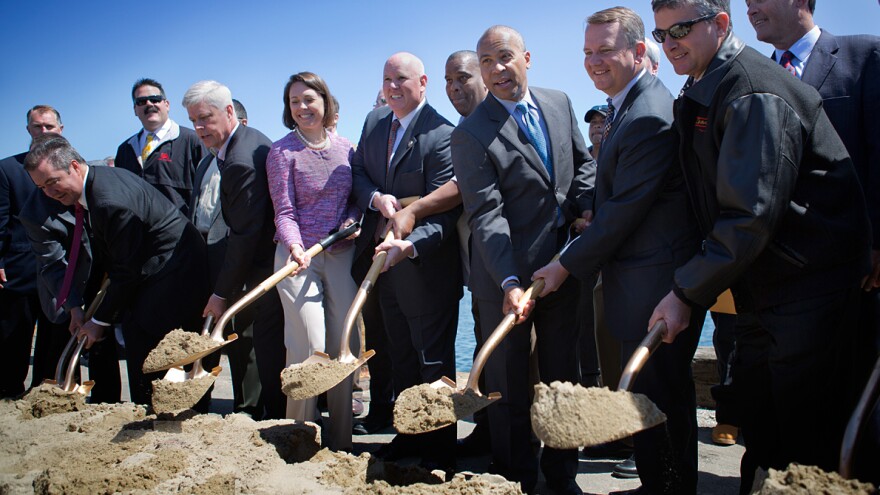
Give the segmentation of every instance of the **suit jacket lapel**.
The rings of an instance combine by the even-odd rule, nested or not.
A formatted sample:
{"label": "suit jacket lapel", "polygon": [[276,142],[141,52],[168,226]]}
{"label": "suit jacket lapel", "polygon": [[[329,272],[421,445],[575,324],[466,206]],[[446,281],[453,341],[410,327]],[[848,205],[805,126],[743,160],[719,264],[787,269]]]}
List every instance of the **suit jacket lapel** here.
{"label": "suit jacket lapel", "polygon": [[[398,166],[407,154],[410,152],[416,141],[414,136],[418,135],[417,129],[421,127],[427,108],[427,104],[419,112],[411,122],[404,132],[399,144],[389,165],[386,177],[386,190],[392,186],[394,177],[396,174]],[[389,119],[388,130],[389,135],[391,122]]]}
{"label": "suit jacket lapel", "polygon": [[487,108],[490,118],[499,123],[500,127],[498,134],[507,141],[518,151],[524,156],[531,167],[549,184],[552,184],[549,175],[539,155],[515,120],[500,103],[493,97],[487,97]]}
{"label": "suit jacket lapel", "polygon": [[810,55],[807,63],[802,75],[802,81],[812,86],[818,90],[822,85],[836,62],[836,54],[838,50],[838,46],[834,36],[823,31],[820,36]]}
{"label": "suit jacket lapel", "polygon": [[[554,143],[562,143],[566,138],[565,131],[567,126],[554,124],[564,118],[568,118],[567,109],[562,109],[555,105],[553,101],[545,97],[544,93],[538,88],[529,89],[533,100],[540,110],[548,133],[547,146],[550,153],[554,171],[554,175],[556,175],[557,168],[554,164],[563,162],[562,157],[558,155],[561,150],[561,146],[555,146]],[[549,174],[546,174],[546,169],[539,157],[538,163],[542,165],[541,168],[545,172],[544,176],[549,180]],[[556,182],[555,176],[552,183]]]}
{"label": "suit jacket lapel", "polygon": [[636,98],[640,95],[649,84],[653,82],[653,76],[649,74],[645,73],[632,87],[620,107],[622,108],[616,109],[614,119],[608,136],[606,139],[606,143],[612,140],[619,126],[618,124],[623,121]]}

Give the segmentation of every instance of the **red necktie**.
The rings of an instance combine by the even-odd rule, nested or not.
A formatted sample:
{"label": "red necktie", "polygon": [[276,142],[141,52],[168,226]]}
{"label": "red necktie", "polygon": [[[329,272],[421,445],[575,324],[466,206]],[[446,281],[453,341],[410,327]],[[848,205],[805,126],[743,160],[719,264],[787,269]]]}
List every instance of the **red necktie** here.
{"label": "red necktie", "polygon": [[787,50],[782,55],[779,60],[779,64],[793,75],[797,77],[796,67],[791,63],[794,58],[793,53]]}
{"label": "red necktie", "polygon": [[84,220],[84,209],[78,202],[75,207],[75,224],[69,258],[61,289],[56,299],[56,310],[61,308],[66,301],[69,294],[72,283],[81,242]]}

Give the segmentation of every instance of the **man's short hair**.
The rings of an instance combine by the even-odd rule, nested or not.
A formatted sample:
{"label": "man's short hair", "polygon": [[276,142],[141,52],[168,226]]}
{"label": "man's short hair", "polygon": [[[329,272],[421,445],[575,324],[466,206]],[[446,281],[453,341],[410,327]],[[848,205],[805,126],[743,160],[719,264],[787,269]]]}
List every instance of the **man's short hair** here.
{"label": "man's short hair", "polygon": [[131,91],[132,101],[136,100],[135,99],[135,94],[138,89],[143,86],[151,86],[155,87],[160,90],[160,94],[163,98],[167,99],[164,89],[161,84],[157,81],[153,79],[149,78],[141,78],[135,82],[133,86]]}
{"label": "man's short hair", "polygon": [[233,105],[231,92],[228,87],[216,81],[210,80],[205,80],[193,84],[185,93],[182,102],[184,108],[200,103],[205,103],[215,108],[222,110],[228,106]]}
{"label": "man's short hair", "polygon": [[589,16],[586,21],[588,25],[608,24],[618,22],[623,32],[627,48],[633,48],[638,42],[642,42],[645,38],[643,21],[635,11],[625,7],[615,7],[599,11]]}
{"label": "man's short hair", "polygon": [[644,40],[646,47],[646,55],[649,60],[655,65],[659,64],[660,60],[660,48],[658,44],[649,38],[645,38]]}
{"label": "man's short hair", "polygon": [[290,77],[284,88],[283,97],[284,106],[283,115],[283,124],[289,129],[294,129],[297,125],[291,114],[289,96],[290,89],[296,82],[300,82],[318,93],[324,101],[324,115],[322,123],[323,127],[333,127],[335,116],[338,112],[338,107],[335,99],[330,92],[328,87],[321,77],[311,72],[301,72],[290,76]]}
{"label": "man's short hair", "polygon": [[808,7],[811,13],[814,13],[816,0],[808,0]]}
{"label": "man's short hair", "polygon": [[51,106],[47,105],[36,105],[27,111],[26,118],[27,124],[30,124],[30,119],[31,115],[35,112],[39,114],[51,112],[55,114],[57,122],[60,126],[62,123],[60,115],[57,109]]}
{"label": "man's short hair", "polygon": [[46,133],[40,135],[33,139],[29,152],[25,160],[25,171],[33,171],[46,159],[55,170],[63,170],[69,172],[70,168],[70,163],[74,160],[82,164],[86,164],[85,160],[72,146],[67,139],[59,134],[53,133]]}
{"label": "man's short hair", "polygon": [[724,12],[730,14],[730,4],[729,0],[652,0],[651,4],[653,13],[665,8],[670,8],[674,9],[683,7],[692,6],[696,8],[697,12],[697,16],[704,16]]}
{"label": "man's short hair", "polygon": [[247,119],[248,117],[246,109],[243,105],[239,100],[233,98],[232,101],[233,106],[236,117],[239,120]]}
{"label": "man's short hair", "polygon": [[472,50],[459,50],[449,55],[446,62],[448,63],[454,60],[460,59],[465,62],[466,62],[472,59],[478,62],[479,58],[477,53]]}

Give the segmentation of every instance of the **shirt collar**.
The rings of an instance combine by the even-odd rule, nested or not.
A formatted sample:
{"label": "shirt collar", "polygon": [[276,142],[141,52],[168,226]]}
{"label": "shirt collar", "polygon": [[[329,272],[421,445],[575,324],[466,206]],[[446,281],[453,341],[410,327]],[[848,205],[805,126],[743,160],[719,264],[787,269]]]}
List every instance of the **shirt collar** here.
{"label": "shirt collar", "polygon": [[[821,31],[818,25],[814,25],[808,32],[791,46],[788,49],[800,62],[805,64],[818,40],[821,34]],[[778,62],[786,50],[784,49],[775,49],[775,58]]]}
{"label": "shirt collar", "polygon": [[[518,101],[505,100],[495,97],[495,95],[492,95],[508,112],[510,115],[514,115],[515,109]],[[530,92],[527,87],[525,93],[521,101],[525,101],[530,109],[532,108],[536,109],[538,108],[531,97]]]}
{"label": "shirt collar", "polygon": [[225,160],[227,147],[232,137],[235,133],[239,127],[240,123],[236,120],[235,126],[227,139],[221,148],[217,151],[216,156],[218,160]]}
{"label": "shirt collar", "polygon": [[641,69],[621,91],[615,95],[611,97],[612,101],[612,105],[614,106],[615,110],[620,109],[628,94],[632,88],[646,72],[645,69]]}
{"label": "shirt collar", "polygon": [[91,167],[84,165],[86,172],[83,178],[83,186],[81,195],[78,199],[78,203],[86,210],[88,210],[88,207],[86,199],[86,194],[87,180],[89,172]]}
{"label": "shirt collar", "polygon": [[[169,118],[160,128],[153,132],[153,133],[159,141],[163,140],[171,129],[174,124],[173,120]],[[146,135],[151,131],[147,131],[144,128],[144,136],[146,139]]]}
{"label": "shirt collar", "polygon": [[415,109],[405,116],[401,118],[393,117],[393,119],[397,119],[400,123],[400,131],[401,133],[407,129],[421,109],[426,105],[426,98],[423,98]]}

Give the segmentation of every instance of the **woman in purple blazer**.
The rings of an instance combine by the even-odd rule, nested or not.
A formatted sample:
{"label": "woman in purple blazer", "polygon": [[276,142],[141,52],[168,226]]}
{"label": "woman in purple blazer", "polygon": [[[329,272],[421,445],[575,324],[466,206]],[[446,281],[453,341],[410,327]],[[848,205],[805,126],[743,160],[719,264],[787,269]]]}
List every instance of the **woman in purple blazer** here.
{"label": "woman in purple blazer", "polygon": [[[299,263],[298,271],[277,285],[285,316],[285,341],[288,365],[302,362],[316,351],[325,352],[335,358],[339,352],[343,321],[357,289],[350,272],[354,251],[352,240],[340,241],[313,259],[304,252],[335,228],[350,224],[361,214],[348,200],[352,182],[350,159],[354,151],[350,141],[327,130],[336,122],[337,106],[325,82],[312,72],[301,72],[290,77],[283,91],[284,110],[283,122],[292,132],[273,144],[267,159],[266,168],[277,228],[275,270],[292,261]],[[330,419],[326,424],[328,446],[332,449],[350,451],[352,444],[352,380],[345,380],[327,393]],[[298,421],[313,420],[317,417],[316,398],[302,400],[288,400],[287,417]]]}

